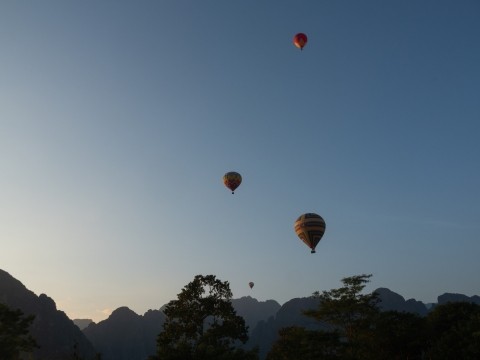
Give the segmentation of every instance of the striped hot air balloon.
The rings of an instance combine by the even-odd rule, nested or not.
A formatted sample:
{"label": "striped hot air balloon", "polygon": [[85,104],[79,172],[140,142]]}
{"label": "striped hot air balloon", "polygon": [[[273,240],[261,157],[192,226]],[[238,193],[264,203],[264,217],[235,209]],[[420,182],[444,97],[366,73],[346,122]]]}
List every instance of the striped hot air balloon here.
{"label": "striped hot air balloon", "polygon": [[294,228],[297,235],[311,250],[311,253],[315,253],[315,248],[320,241],[325,232],[326,226],[324,219],[320,216],[314,213],[306,213],[302,215],[295,221]]}
{"label": "striped hot air balloon", "polygon": [[232,191],[232,194],[234,194],[234,190],[241,184],[242,180],[242,178],[240,174],[236,172],[227,172],[223,177],[223,182],[226,187]]}

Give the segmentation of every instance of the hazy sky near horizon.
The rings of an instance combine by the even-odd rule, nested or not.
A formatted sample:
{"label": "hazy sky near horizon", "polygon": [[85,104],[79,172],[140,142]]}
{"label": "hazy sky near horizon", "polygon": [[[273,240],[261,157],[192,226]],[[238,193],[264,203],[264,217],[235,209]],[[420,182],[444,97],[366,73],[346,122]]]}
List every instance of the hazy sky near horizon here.
{"label": "hazy sky near horizon", "polygon": [[[0,3],[0,266],[37,294],[47,293],[70,318],[106,319],[110,311],[124,305],[141,314],[171,301],[196,274],[213,274],[230,283],[235,298],[250,295],[260,300],[274,299],[280,302],[339,286],[342,277],[363,273],[374,274],[369,288],[387,287],[405,297],[433,303],[444,291],[480,295],[480,135],[480,2],[475,0],[243,1],[19,1],[7,0]],[[294,234],[293,223],[304,212],[318,212],[327,222],[326,232],[314,255]],[[233,196],[222,184],[222,175],[228,171],[240,171],[244,181]],[[296,32],[306,32],[310,41],[301,52],[291,42]]]}

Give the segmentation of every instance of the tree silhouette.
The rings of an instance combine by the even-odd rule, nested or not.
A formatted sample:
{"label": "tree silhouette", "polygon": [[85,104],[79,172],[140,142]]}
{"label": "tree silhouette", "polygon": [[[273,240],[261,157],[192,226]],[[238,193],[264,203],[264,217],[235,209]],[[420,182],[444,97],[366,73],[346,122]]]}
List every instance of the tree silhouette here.
{"label": "tree silhouette", "polygon": [[18,359],[21,352],[31,352],[38,345],[29,333],[29,328],[34,319],[33,315],[24,317],[22,310],[13,310],[5,305],[0,303],[0,352],[2,360],[13,360]]}
{"label": "tree silhouette", "polygon": [[480,359],[480,305],[472,303],[462,302],[450,303],[436,306],[427,317],[428,335],[430,345],[427,354],[428,358],[441,360],[446,359]]}
{"label": "tree silhouette", "polygon": [[267,355],[267,360],[325,359],[378,360],[390,359],[394,360],[407,359],[413,360],[430,359],[442,360],[459,359],[480,359],[480,305],[464,302],[449,303],[436,306],[425,318],[413,313],[393,311],[381,312],[378,306],[379,299],[376,293],[361,294],[371,275],[363,274],[342,279],[343,286],[329,291],[316,292],[312,295],[320,299],[318,309],[304,311],[306,315],[314,318],[329,326],[331,330],[309,330],[299,327],[291,327],[280,330],[280,337]]}
{"label": "tree silhouette", "polygon": [[427,341],[426,328],[426,320],[418,314],[394,311],[388,311],[384,312],[379,312],[375,320],[374,326],[373,349],[371,356],[371,360],[381,360],[385,359],[396,360],[404,359],[415,360],[419,360],[424,358],[423,356]]}
{"label": "tree silhouette", "polygon": [[342,280],[344,286],[330,291],[316,292],[312,295],[320,299],[320,304],[318,310],[308,310],[304,314],[331,325],[343,340],[342,346],[343,358],[348,359],[369,358],[364,355],[370,352],[371,341],[373,338],[373,326],[374,320],[379,311],[377,305],[379,300],[377,293],[362,294],[363,289],[369,281],[370,275],[363,274],[344,278]]}
{"label": "tree silhouette", "polygon": [[295,360],[299,359],[306,360],[331,360],[338,359],[338,350],[341,346],[338,333],[334,332],[307,330],[302,327],[293,326],[284,328],[279,331],[279,338],[267,355],[266,360]]}
{"label": "tree silhouette", "polygon": [[170,301],[166,306],[164,312],[167,317],[163,326],[164,330],[159,335],[157,341],[157,356],[150,359],[173,360],[215,360],[226,359],[238,360],[258,358],[256,351],[246,351],[234,345],[248,341],[247,329],[244,319],[236,314],[231,302],[232,294],[228,282],[222,282],[213,275],[197,275],[192,282],[186,285],[178,296],[177,300]]}

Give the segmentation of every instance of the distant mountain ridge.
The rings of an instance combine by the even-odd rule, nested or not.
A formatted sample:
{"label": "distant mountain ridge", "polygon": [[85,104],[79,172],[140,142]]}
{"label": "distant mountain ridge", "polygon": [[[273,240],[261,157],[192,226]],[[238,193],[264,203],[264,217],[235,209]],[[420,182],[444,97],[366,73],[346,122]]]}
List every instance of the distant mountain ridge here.
{"label": "distant mountain ridge", "polygon": [[[88,319],[70,320],[63,312],[56,309],[55,302],[45,294],[37,296],[20,282],[4,271],[0,269],[0,302],[14,309],[20,308],[26,315],[31,314],[37,316],[30,331],[42,348],[35,351],[33,360],[60,360],[72,358],[75,345],[80,357],[87,360],[93,360],[96,353],[100,353],[103,360],[143,360],[156,353],[156,338],[163,328],[165,316],[162,310],[149,310],[142,317],[127,307],[121,307],[112,312],[109,318],[96,324]],[[260,352],[260,359],[264,358],[278,337],[278,332],[281,328],[289,326],[300,326],[310,329],[320,329],[326,326],[302,314],[304,310],[317,308],[320,304],[318,299],[310,297],[292,299],[281,306],[274,300],[260,301],[248,296],[232,300],[233,306],[249,327],[250,338],[246,345],[247,349],[258,345]],[[425,316],[436,304],[425,304],[414,299],[405,300],[402,296],[386,288],[379,288],[375,290],[379,295],[379,306],[383,311],[391,310],[416,313]],[[445,293],[438,297],[438,305],[450,302],[472,302],[480,305],[480,296],[475,295],[470,297],[462,294]],[[87,325],[82,331],[78,328]]]}
{"label": "distant mountain ridge", "polygon": [[323,327],[320,323],[313,319],[303,315],[303,311],[317,308],[319,304],[319,300],[311,297],[306,298],[296,298],[284,303],[275,315],[265,320],[260,321],[254,328],[246,345],[247,348],[259,347],[260,360],[264,358],[278,337],[278,332],[281,328],[289,326],[299,326],[314,330],[315,329],[320,329]]}
{"label": "distant mountain ridge", "polygon": [[[250,338],[245,347],[248,348],[259,347],[261,360],[265,357],[272,345],[278,339],[278,332],[281,328],[289,326],[301,326],[312,330],[325,328],[327,326],[302,314],[304,310],[317,308],[320,300],[310,297],[292,299],[281,306],[275,300],[259,301],[249,296],[237,299],[232,299],[232,303],[238,315],[242,316],[249,327]],[[142,322],[142,317],[126,307],[121,307],[113,312],[109,318],[97,324],[91,324],[83,331],[101,354],[104,360],[143,360],[147,356],[155,353],[156,336],[161,332],[165,318],[163,312],[159,311],[163,316],[156,326],[152,322],[151,332],[143,332],[145,337],[142,342],[138,336],[142,333],[137,325]],[[379,307],[384,311],[393,310],[403,312],[410,312],[425,316],[429,310],[425,304],[414,299],[407,300],[400,295],[386,288],[379,288],[375,290],[379,295]],[[472,301],[476,301],[478,297],[472,297],[456,294],[445,294],[438,297],[440,301]],[[141,350],[137,345],[141,343],[149,345]],[[151,313],[158,310],[150,310]],[[138,352],[133,351],[137,348]]]}
{"label": "distant mountain ridge", "polygon": [[156,339],[158,334],[162,331],[165,318],[164,312],[157,310],[149,310],[142,316],[137,314],[127,307],[120,307],[114,311],[107,319],[96,324],[92,323],[82,331],[102,356],[102,360],[123,360],[146,359],[149,355],[153,355],[156,350]]}
{"label": "distant mountain ridge", "polygon": [[438,296],[438,300],[437,304],[439,305],[448,303],[449,302],[471,302],[480,305],[480,296],[475,295],[470,297],[462,294],[452,293],[445,293],[442,295]]}
{"label": "distant mountain ridge", "polygon": [[281,307],[279,303],[274,300],[259,301],[256,299],[248,296],[237,299],[232,299],[232,304],[234,308],[238,315],[242,316],[245,320],[246,325],[249,327],[249,333],[251,333],[259,321],[265,320],[273,316],[278,312]]}
{"label": "distant mountain ridge", "polygon": [[429,310],[425,304],[420,301],[413,299],[406,300],[400,295],[386,288],[379,288],[374,291],[379,295],[380,301],[379,308],[384,311],[388,311],[392,310],[394,311],[416,313],[422,316],[426,316]]}
{"label": "distant mountain ridge", "polygon": [[[120,307],[113,312],[107,319],[100,322],[98,324],[92,323],[86,327],[83,331],[86,336],[102,356],[102,360],[143,360],[156,353],[156,340],[158,335],[163,329],[163,324],[165,320],[165,314],[160,310],[150,310],[142,316],[137,314],[127,307]],[[273,300],[259,301],[248,296],[232,300],[232,304],[239,315],[243,317],[248,326],[256,325],[260,321],[275,315],[280,308],[280,304]]]}
{"label": "distant mountain ridge", "polygon": [[73,319],[74,324],[81,330],[85,329],[88,326],[92,323],[93,323],[93,320],[91,319]]}
{"label": "distant mountain ridge", "polygon": [[56,305],[54,301],[46,295],[42,294],[38,296],[28,289],[19,281],[3,270],[0,270],[0,302],[13,309],[19,309],[26,315],[34,315],[35,318],[31,328],[31,333],[33,337],[40,346],[40,348],[34,351],[34,359],[41,360],[62,360],[72,358],[74,353],[87,360],[94,359],[96,353],[93,346],[81,331],[65,313],[56,309]]}

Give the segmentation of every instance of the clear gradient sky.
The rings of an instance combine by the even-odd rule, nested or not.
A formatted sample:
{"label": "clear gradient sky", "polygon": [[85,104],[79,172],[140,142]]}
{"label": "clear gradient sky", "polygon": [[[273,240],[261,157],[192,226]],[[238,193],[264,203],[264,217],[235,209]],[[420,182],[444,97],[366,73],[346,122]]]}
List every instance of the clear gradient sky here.
{"label": "clear gradient sky", "polygon": [[[368,289],[387,287],[405,297],[433,303],[444,291],[480,295],[480,2],[476,0],[226,1],[217,0],[73,1],[45,1],[7,0],[0,2],[0,266],[38,295],[46,292],[70,318],[106,319],[110,311],[124,305],[141,314],[173,299],[196,274],[212,274],[229,281],[235,298],[250,295],[260,300],[274,299],[280,302],[339,286],[342,277],[365,273],[374,275]],[[328,227],[315,255],[294,235],[294,219],[305,212],[316,212],[325,218]],[[222,184],[222,175],[229,170],[243,174],[243,183],[233,196]],[[301,52],[291,42],[296,32],[306,32],[310,41]]]}

